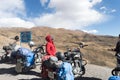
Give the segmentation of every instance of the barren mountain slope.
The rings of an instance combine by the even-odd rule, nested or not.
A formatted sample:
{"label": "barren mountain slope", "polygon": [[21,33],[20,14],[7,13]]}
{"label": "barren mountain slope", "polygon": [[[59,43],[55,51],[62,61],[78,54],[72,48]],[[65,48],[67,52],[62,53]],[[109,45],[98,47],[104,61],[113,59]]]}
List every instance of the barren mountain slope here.
{"label": "barren mountain slope", "polygon": [[90,34],[88,34],[78,30],[67,30],[62,28],[58,29],[46,27],[35,27],[30,29],[24,28],[0,28],[0,46],[1,44],[0,48],[2,48],[3,45],[6,45],[12,41],[14,41],[10,38],[14,38],[15,35],[20,35],[18,34],[22,31],[31,31],[32,33],[32,40],[37,44],[43,44],[45,41],[45,39],[44,39],[47,34],[51,34],[54,38],[54,41],[57,48],[57,51],[60,51],[65,52],[67,47],[74,48],[74,47],[78,47],[79,46],[73,43],[74,42],[85,42],[83,43],[88,44],[88,46],[82,49],[81,48],[81,52],[83,52],[83,57],[88,60],[89,63],[95,64],[99,65],[104,66],[114,67],[115,65],[115,61],[114,52],[111,52],[106,49],[110,48],[114,48],[115,46],[115,44],[117,40],[117,38],[112,36],[101,36]]}

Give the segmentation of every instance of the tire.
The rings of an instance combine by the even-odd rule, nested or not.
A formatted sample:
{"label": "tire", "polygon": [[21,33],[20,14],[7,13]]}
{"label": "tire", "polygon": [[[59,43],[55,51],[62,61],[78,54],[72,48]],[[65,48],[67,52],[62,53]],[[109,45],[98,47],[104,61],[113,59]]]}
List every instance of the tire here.
{"label": "tire", "polygon": [[38,53],[36,54],[35,55],[35,62],[34,60],[35,64],[36,65],[41,64],[41,55],[42,54]]}
{"label": "tire", "polygon": [[117,70],[117,68],[114,68],[111,72],[112,75],[115,76],[120,76],[120,70]]}
{"label": "tire", "polygon": [[114,77],[116,74],[116,70],[114,68],[111,72],[111,73]]}
{"label": "tire", "polygon": [[41,65],[41,62],[42,58],[41,60],[42,56],[46,53],[44,53],[44,49],[40,47],[41,48],[36,48],[35,59],[35,64],[40,63]]}
{"label": "tire", "polygon": [[79,63],[78,62],[74,62],[73,64],[72,62],[73,72],[74,75],[79,75],[79,73],[81,69],[80,70]]}
{"label": "tire", "polygon": [[86,70],[84,66],[82,66],[82,70],[81,70],[79,75],[81,76],[84,75]]}
{"label": "tire", "polygon": [[25,67],[22,69],[22,73],[27,73],[31,70],[30,69],[29,67]]}
{"label": "tire", "polygon": [[85,74],[86,69],[85,69],[84,65],[81,65],[80,62],[74,62],[76,63],[72,63],[73,70],[73,74],[81,77],[81,76]]}

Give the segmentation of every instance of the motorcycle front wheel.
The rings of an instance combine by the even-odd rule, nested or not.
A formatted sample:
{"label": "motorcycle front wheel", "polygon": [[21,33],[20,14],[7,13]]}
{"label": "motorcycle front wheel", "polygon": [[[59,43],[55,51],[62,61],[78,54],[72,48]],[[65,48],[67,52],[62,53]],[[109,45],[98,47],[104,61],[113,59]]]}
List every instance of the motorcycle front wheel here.
{"label": "motorcycle front wheel", "polygon": [[84,66],[79,63],[81,62],[74,62],[73,64],[72,62],[73,72],[75,76],[80,76],[80,77],[85,74],[85,70],[86,71]]}
{"label": "motorcycle front wheel", "polygon": [[85,74],[85,70],[86,71],[84,66],[80,67],[82,68],[79,74],[81,76]]}

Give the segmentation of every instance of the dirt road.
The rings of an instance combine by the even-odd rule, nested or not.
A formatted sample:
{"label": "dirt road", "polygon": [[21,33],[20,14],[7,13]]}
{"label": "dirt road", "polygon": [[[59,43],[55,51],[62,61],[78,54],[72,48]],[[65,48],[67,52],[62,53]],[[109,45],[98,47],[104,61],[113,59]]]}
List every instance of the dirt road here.
{"label": "dirt road", "polygon": [[[34,69],[28,73],[26,74],[16,74],[14,70],[14,66],[16,65],[10,64],[1,64],[0,62],[0,80],[43,80],[41,79],[40,79],[39,74],[40,72],[39,67],[38,65],[36,69]],[[77,78],[77,80],[108,80],[108,78],[111,74],[110,73],[112,69],[105,67],[98,66],[90,64],[87,64],[86,69],[86,74],[82,77]]]}

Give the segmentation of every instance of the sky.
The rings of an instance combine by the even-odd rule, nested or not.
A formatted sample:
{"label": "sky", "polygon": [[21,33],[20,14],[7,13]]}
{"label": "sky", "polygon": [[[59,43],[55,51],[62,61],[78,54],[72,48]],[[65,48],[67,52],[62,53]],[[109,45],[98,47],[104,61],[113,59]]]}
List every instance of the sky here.
{"label": "sky", "polygon": [[63,28],[73,30],[81,30],[85,32],[94,34],[99,35],[107,35],[118,36],[118,34],[120,34],[120,11],[120,5],[119,7],[120,0],[0,0],[0,27],[21,27],[30,28],[34,27],[39,26],[39,27],[44,26],[55,28]]}

